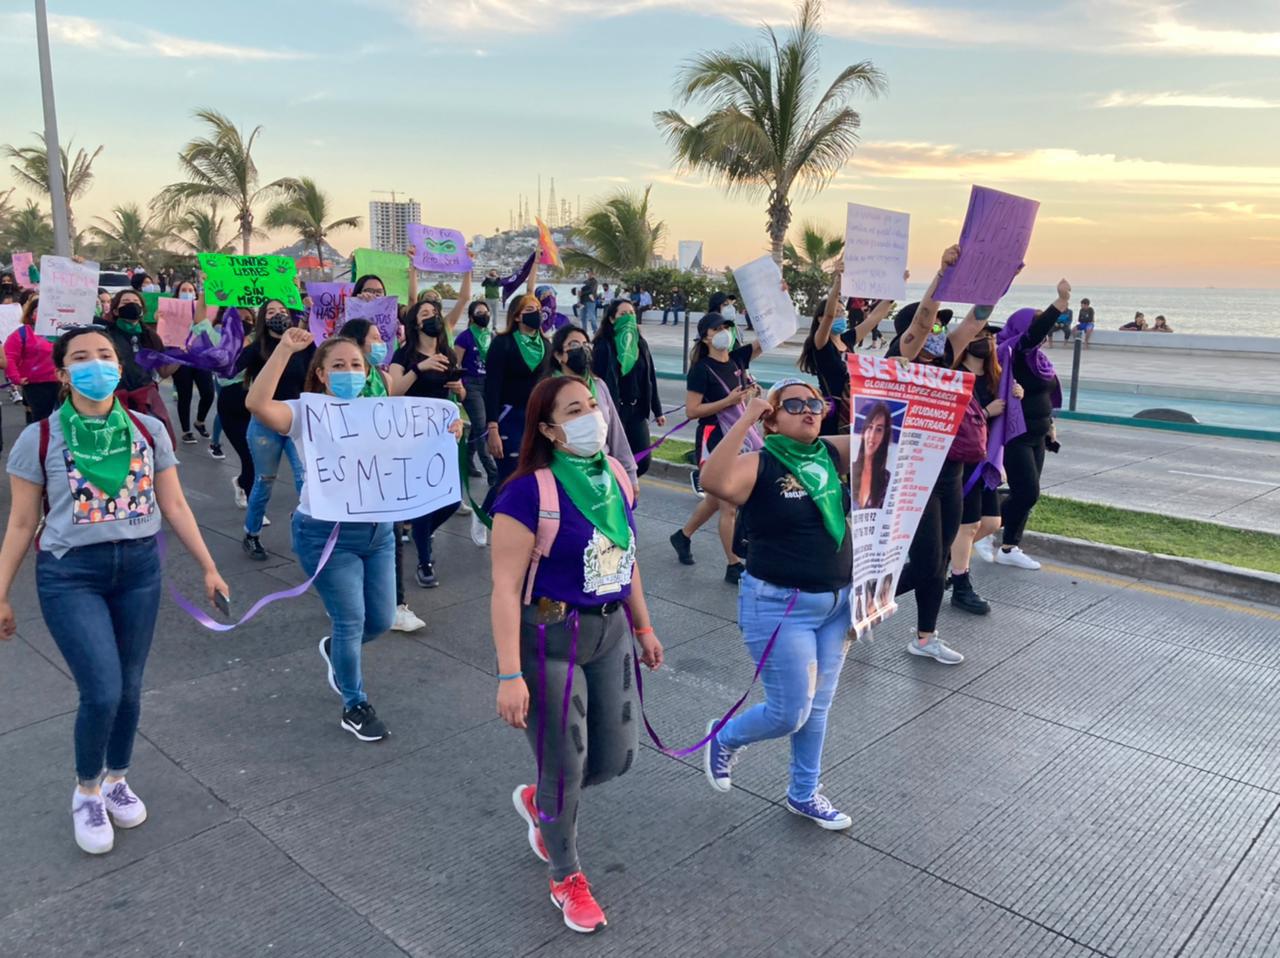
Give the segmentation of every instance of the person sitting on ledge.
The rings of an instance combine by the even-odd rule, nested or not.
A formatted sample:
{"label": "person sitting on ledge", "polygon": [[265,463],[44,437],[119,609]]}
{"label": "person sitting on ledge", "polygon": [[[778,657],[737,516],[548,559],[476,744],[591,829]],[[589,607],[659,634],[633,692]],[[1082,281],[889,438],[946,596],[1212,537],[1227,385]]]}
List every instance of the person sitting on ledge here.
{"label": "person sitting on ledge", "polygon": [[1154,320],[1154,324],[1150,331],[1168,333],[1173,332],[1172,328],[1168,326],[1166,318],[1162,315],[1158,315]]}
{"label": "person sitting on ledge", "polygon": [[1143,312],[1136,312],[1134,320],[1119,327],[1120,331],[1147,331],[1147,325]]}

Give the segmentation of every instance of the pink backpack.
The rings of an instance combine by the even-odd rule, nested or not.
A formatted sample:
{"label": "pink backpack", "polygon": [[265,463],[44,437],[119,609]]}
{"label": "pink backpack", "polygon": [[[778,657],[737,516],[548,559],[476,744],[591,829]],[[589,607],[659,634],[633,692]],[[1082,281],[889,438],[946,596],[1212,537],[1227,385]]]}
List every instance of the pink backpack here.
{"label": "pink backpack", "polygon": [[[535,471],[539,495],[538,523],[526,581],[526,586],[523,600],[525,605],[531,604],[533,588],[537,569],[541,559],[549,555],[559,531],[561,515],[559,493],[554,476],[549,467],[544,467]],[[634,498],[630,478],[621,464],[611,456],[605,456],[629,506],[633,505]]]}

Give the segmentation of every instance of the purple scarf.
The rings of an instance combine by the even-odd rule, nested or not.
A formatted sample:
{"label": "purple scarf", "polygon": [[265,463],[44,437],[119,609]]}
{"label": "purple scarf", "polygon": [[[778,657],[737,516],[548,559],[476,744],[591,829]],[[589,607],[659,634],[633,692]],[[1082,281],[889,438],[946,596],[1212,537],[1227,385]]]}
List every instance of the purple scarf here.
{"label": "purple scarf", "polygon": [[161,351],[143,349],[138,351],[135,358],[139,365],[146,369],[153,370],[176,364],[211,372],[222,378],[230,378],[235,375],[234,367],[244,344],[244,329],[237,309],[233,307],[224,312],[220,344],[215,345],[204,331],[189,336],[184,347],[167,347]]}

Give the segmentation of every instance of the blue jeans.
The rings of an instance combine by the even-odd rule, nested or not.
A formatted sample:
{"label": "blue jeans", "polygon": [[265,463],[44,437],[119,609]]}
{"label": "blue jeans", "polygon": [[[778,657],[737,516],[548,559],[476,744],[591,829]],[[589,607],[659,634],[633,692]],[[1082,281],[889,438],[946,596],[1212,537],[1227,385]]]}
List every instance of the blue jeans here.
{"label": "blue jeans", "polygon": [[143,673],[154,633],[161,590],[161,568],[154,537],[72,548],[59,559],[49,552],[38,552],[36,578],[38,595],[44,620],[78,686],[79,704],[74,734],[76,772],[81,785],[96,784],[104,769],[121,776],[129,767],[139,717]]}
{"label": "blue jeans", "polygon": [[[331,621],[331,659],[345,709],[366,701],[361,675],[361,646],[386,632],[391,626],[395,612],[395,547],[391,523],[342,523],[335,549],[314,584]],[[301,566],[308,576],[315,574],[321,554],[335,524],[295,512],[292,521],[293,548]]]}
{"label": "blue jeans", "polygon": [[593,300],[586,303],[582,304],[582,313],[581,317],[583,328],[587,331],[589,335],[593,335],[597,330],[597,308],[596,304]]}
{"label": "blue jeans", "polygon": [[287,436],[280,435],[253,418],[248,425],[247,440],[253,461],[255,476],[249,497],[245,525],[245,533],[256,536],[260,533],[282,454],[288,457],[294,477],[296,490],[300,496],[305,475],[304,464],[292,440]]}
{"label": "blue jeans", "polygon": [[849,586],[836,593],[798,593],[794,609],[783,618],[793,590],[769,584],[744,572],[740,581],[739,622],[748,651],[757,665],[775,628],[781,623],[778,638],[761,674],[767,700],[734,717],[720,732],[717,740],[726,748],[736,749],[758,741],[790,735],[792,750],[788,796],[797,803],[810,799],[818,787],[828,711],[835,692],[847,649],[847,635],[850,627]]}

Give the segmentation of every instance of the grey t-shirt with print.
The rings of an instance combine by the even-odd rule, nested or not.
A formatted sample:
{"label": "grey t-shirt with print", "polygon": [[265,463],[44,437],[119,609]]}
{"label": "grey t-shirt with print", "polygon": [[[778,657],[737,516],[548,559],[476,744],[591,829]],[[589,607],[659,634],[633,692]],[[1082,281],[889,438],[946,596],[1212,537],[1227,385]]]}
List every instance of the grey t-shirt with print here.
{"label": "grey t-shirt with print", "polygon": [[154,486],[155,474],[177,465],[174,449],[162,422],[152,417],[134,413],[151,434],[154,450],[133,424],[133,454],[124,485],[112,495],[96,488],[78,471],[64,440],[59,416],[56,410],[49,418],[49,442],[44,468],[39,461],[40,424],[27,425],[9,452],[7,473],[47,488],[49,508],[39,548],[60,558],[71,548],[114,541],[143,539],[157,534],[162,522]]}

